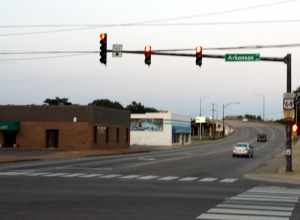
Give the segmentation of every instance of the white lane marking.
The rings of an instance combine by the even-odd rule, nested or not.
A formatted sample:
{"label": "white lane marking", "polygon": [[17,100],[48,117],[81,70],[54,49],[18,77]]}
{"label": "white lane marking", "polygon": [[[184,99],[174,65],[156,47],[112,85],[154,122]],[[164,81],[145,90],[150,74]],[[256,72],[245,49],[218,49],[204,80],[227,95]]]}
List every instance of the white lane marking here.
{"label": "white lane marking", "polygon": [[215,178],[210,177],[206,178],[203,178],[198,181],[200,182],[213,182],[217,180],[219,178]]}
{"label": "white lane marking", "polygon": [[72,174],[68,174],[61,177],[80,177],[86,174],[82,173],[74,173]]}
{"label": "white lane marking", "polygon": [[244,194],[237,195],[243,197],[260,198],[264,198],[277,199],[284,199],[295,200],[297,201],[299,197],[291,196],[287,196],[283,195],[285,196],[278,195],[280,196],[274,195],[267,195],[269,194],[261,195],[255,195],[246,193],[242,193]]}
{"label": "white lane marking", "polygon": [[138,160],[147,161],[154,161],[157,159],[150,157],[139,157]]}
{"label": "white lane marking", "polygon": [[223,179],[219,182],[224,183],[233,183],[237,181],[239,179],[235,178],[227,178]]}
{"label": "white lane marking", "polygon": [[44,176],[42,175],[51,174],[48,172],[39,172],[35,173],[30,173],[25,176]]}
{"label": "white lane marking", "polygon": [[129,175],[120,177],[122,179],[132,179],[140,177],[142,175]]}
{"label": "white lane marking", "polygon": [[271,216],[284,217],[288,217],[292,215],[292,212],[290,211],[273,211],[255,210],[239,209],[235,209],[217,208],[213,208],[209,210],[208,209],[208,213],[216,213],[221,214],[219,213],[228,214],[237,214],[254,215],[262,215]]}
{"label": "white lane marking", "polygon": [[11,176],[20,175],[20,172],[1,172],[0,175]]}
{"label": "white lane marking", "polygon": [[272,206],[267,206],[261,205],[263,206],[250,205],[246,205],[230,204],[220,204],[216,206],[220,208],[229,208],[246,209],[262,210],[266,210],[283,211],[293,211],[294,207],[295,206],[290,207],[286,207]]}
{"label": "white lane marking", "polygon": [[216,214],[203,214],[199,216],[198,215],[197,219],[217,220],[289,220],[289,217],[283,217],[265,216],[252,216],[238,215],[234,215]]}
{"label": "white lane marking", "polygon": [[157,180],[164,181],[169,181],[174,180],[179,178],[180,177],[172,176],[165,176],[167,177],[163,177]]}
{"label": "white lane marking", "polygon": [[283,194],[297,195],[300,196],[300,190],[290,189],[285,188],[281,187],[269,187],[271,188],[265,187],[255,187],[251,189],[246,192],[251,192],[266,193]]}
{"label": "white lane marking", "polygon": [[50,173],[48,174],[42,175],[46,177],[50,177],[63,176],[69,174],[67,173]]}
{"label": "white lane marking", "polygon": [[296,199],[282,199],[278,198],[280,199],[268,198],[262,198],[264,197],[260,198],[251,197],[243,196],[238,196],[230,198],[231,200],[235,200],[252,201],[263,201],[280,202],[287,202],[294,203],[298,201],[298,199],[294,200]]}
{"label": "white lane marking", "polygon": [[185,181],[183,182],[193,181],[199,178],[197,177],[185,177],[178,180],[181,181]]}
{"label": "white lane marking", "polygon": [[142,176],[137,179],[144,180],[149,180],[158,178],[158,176],[149,175],[147,176]]}
{"label": "white lane marking", "polygon": [[87,178],[96,177],[103,176],[103,174],[85,174],[87,175],[82,175],[79,177],[83,178]]}
{"label": "white lane marking", "polygon": [[117,174],[110,174],[106,175],[100,176],[100,178],[109,179],[122,176],[123,175]]}

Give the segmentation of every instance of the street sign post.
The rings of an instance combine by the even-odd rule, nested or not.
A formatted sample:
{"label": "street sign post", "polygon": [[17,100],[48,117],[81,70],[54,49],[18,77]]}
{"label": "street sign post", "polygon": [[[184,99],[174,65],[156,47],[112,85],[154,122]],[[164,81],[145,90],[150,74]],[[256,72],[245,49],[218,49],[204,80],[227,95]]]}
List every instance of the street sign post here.
{"label": "street sign post", "polygon": [[122,53],[123,45],[121,44],[113,44],[112,47],[112,57],[122,57]]}
{"label": "street sign post", "polygon": [[246,62],[259,61],[260,59],[260,54],[258,53],[232,53],[228,54],[224,54],[226,55],[224,57],[226,62]]}
{"label": "street sign post", "polygon": [[283,104],[284,118],[288,120],[293,121],[295,117],[294,98],[294,94],[292,93],[284,93],[283,98]]}

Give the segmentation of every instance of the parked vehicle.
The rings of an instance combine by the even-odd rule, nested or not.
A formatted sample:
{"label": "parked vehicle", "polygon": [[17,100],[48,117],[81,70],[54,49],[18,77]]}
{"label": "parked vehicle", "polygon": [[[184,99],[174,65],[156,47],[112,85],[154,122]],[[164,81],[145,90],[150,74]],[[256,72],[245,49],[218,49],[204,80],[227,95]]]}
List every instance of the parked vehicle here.
{"label": "parked vehicle", "polygon": [[242,156],[244,157],[253,158],[254,154],[254,150],[253,146],[249,143],[237,143],[233,148],[233,152],[232,156],[234,157],[238,157]]}

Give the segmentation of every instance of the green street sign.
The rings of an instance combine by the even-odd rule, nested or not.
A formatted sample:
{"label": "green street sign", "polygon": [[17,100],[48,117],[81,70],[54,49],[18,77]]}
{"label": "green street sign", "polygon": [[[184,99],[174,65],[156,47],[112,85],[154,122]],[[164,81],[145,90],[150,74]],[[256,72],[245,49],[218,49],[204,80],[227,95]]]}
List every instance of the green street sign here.
{"label": "green street sign", "polygon": [[260,59],[260,54],[258,53],[252,53],[254,54],[246,53],[237,53],[233,54],[234,53],[230,54],[225,54],[225,61],[230,62],[244,62],[259,61]]}

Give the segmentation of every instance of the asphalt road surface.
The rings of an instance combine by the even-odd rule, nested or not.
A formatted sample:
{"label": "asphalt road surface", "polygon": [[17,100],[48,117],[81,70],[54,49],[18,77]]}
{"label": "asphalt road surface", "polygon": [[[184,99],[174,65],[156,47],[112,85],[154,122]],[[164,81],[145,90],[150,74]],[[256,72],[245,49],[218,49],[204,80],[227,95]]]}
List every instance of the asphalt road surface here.
{"label": "asphalt road surface", "polygon": [[[224,139],[196,146],[139,154],[99,157],[90,157],[68,160],[27,162],[0,166],[0,219],[57,219],[106,219],[110,220],[119,219],[161,219],[165,220],[172,219],[259,220],[300,220],[300,208],[299,203],[300,187],[295,185],[270,183],[248,180],[243,178],[244,174],[251,172],[273,157],[271,156],[284,148],[285,137],[283,127],[271,124],[237,123],[238,128],[233,135]],[[254,158],[232,158],[232,147],[235,142],[246,141],[252,143],[255,148]],[[268,134],[268,143],[256,143],[256,136],[259,131]]]}

